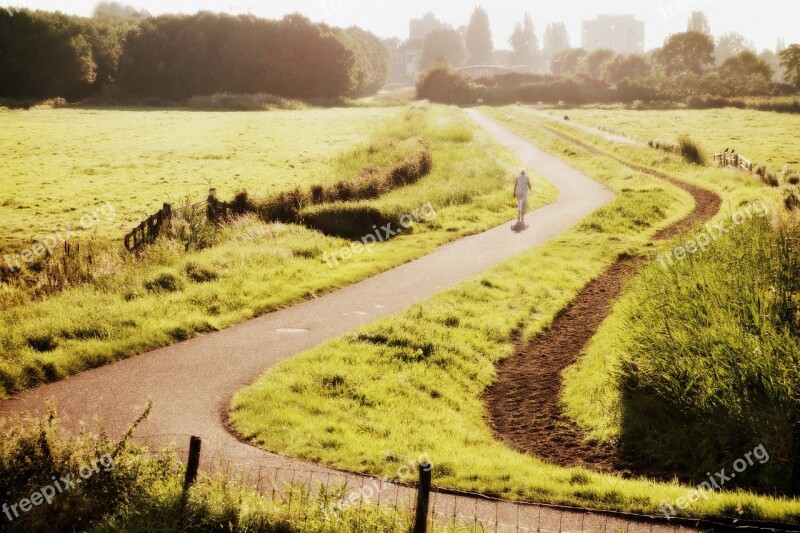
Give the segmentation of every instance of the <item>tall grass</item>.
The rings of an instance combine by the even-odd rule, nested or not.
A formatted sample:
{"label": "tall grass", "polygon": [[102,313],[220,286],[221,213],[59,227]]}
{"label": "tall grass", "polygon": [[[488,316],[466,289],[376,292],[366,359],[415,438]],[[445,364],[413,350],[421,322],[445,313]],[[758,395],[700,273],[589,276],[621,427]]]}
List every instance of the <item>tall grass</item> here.
{"label": "tall grass", "polygon": [[[343,484],[329,486],[313,492],[303,485],[281,487],[281,494],[288,498],[264,499],[256,492],[223,476],[203,474],[187,494],[182,490],[183,468],[169,448],[155,453],[130,441],[136,427],[147,417],[147,410],[120,439],[82,433],[75,436],[62,429],[56,412],[52,409],[45,417],[34,419],[3,421],[0,425],[0,503],[5,503],[13,521],[0,512],[0,530],[23,533],[61,533],[65,531],[85,531],[94,533],[143,532],[226,531],[359,533],[366,530],[383,533],[409,530],[413,518],[408,512],[363,501],[358,505],[341,505],[351,491]],[[17,504],[48,486],[54,487],[56,495],[25,512]],[[466,532],[472,529],[435,526],[431,531]],[[77,483],[69,488],[59,480],[68,475]],[[91,476],[84,478],[80,472],[92,467]]]}
{"label": "tall grass", "polygon": [[628,311],[626,326],[629,336],[621,366],[622,412],[621,442],[625,450],[646,462],[702,479],[704,473],[732,463],[745,452],[762,443],[771,455],[770,463],[737,478],[735,483],[764,490],[800,491],[800,427],[800,402],[797,395],[800,383],[800,228],[795,220],[773,228],[767,220],[757,218],[733,229],[730,235],[707,250],[663,269],[658,263],[646,270],[637,285],[638,296]]}
{"label": "tall grass", "polygon": [[702,150],[697,143],[692,140],[688,135],[681,135],[678,141],[679,151],[686,162],[693,164],[703,166],[706,164],[706,158]]}

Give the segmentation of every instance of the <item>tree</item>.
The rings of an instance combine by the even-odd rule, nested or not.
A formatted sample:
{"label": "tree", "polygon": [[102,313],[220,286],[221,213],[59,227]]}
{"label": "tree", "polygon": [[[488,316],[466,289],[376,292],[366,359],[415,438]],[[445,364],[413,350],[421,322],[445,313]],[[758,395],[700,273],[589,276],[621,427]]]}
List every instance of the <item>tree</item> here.
{"label": "tree", "polygon": [[463,66],[468,54],[463,37],[458,31],[450,27],[445,26],[432,30],[426,37],[423,46],[420,59],[420,69],[424,71],[429,69],[435,65],[441,60],[448,62],[451,66]]}
{"label": "tree", "polygon": [[729,58],[737,56],[743,52],[748,51],[755,52],[755,47],[753,42],[748,40],[741,34],[734,32],[730,32],[718,37],[715,56],[717,64],[720,65]]}
{"label": "tree", "polygon": [[765,49],[759,54],[759,58],[766,62],[772,69],[774,73],[773,81],[777,83],[782,83],[784,79],[784,71],[781,65],[780,59],[777,53],[769,49]]}
{"label": "tree", "polygon": [[693,11],[690,16],[687,25],[687,32],[697,32],[709,35],[711,34],[711,29],[706,15],[701,11]]}
{"label": "tree", "polygon": [[768,63],[751,51],[744,51],[737,55],[726,59],[718,70],[724,85],[731,95],[758,94],[766,94],[769,90],[774,72]]}
{"label": "tree", "polygon": [[566,25],[562,22],[548,24],[543,39],[543,54],[548,62],[559,53],[570,48],[569,36],[566,27]]}
{"label": "tree", "polygon": [[785,79],[796,88],[800,89],[800,44],[791,44],[788,48],[784,49],[779,55],[781,61],[781,65],[785,70]]}
{"label": "tree", "polygon": [[513,59],[515,65],[525,66],[531,69],[535,68],[537,62],[539,50],[538,38],[535,33],[535,28],[532,21],[530,13],[526,12],[522,23],[516,23],[514,30],[509,39],[509,43],[512,47]]}
{"label": "tree", "polygon": [[678,78],[690,73],[699,76],[706,72],[713,63],[714,43],[711,37],[703,33],[693,31],[673,35],[668,38],[662,48],[655,53],[656,60],[662,67],[667,76]]}
{"label": "tree", "polygon": [[601,79],[605,77],[607,73],[607,68],[614,57],[614,52],[609,49],[592,50],[586,57],[587,74],[596,79]]}
{"label": "tree", "polygon": [[551,70],[554,74],[559,76],[564,75],[570,75],[577,74],[586,56],[586,51],[582,48],[569,48],[555,55],[551,61]]}
{"label": "tree", "polygon": [[618,55],[607,67],[607,79],[612,83],[618,83],[624,79],[636,79],[645,77],[650,75],[652,69],[650,64],[644,56],[635,54],[630,56]]}
{"label": "tree", "polygon": [[94,18],[102,17],[117,18],[121,19],[138,21],[152,16],[147,10],[138,10],[132,6],[111,1],[113,2],[100,2],[95,8],[93,14]]}
{"label": "tree", "polygon": [[390,76],[390,68],[388,51],[383,42],[375,35],[357,27],[351,27],[344,31],[344,37],[353,49],[355,60],[354,74],[356,83],[354,88],[350,92],[350,96],[365,96],[375,94],[388,83]]}
{"label": "tree", "polygon": [[482,7],[476,7],[472,15],[466,31],[465,40],[470,64],[474,65],[491,64],[493,61],[493,53],[494,49],[489,22],[488,14]]}

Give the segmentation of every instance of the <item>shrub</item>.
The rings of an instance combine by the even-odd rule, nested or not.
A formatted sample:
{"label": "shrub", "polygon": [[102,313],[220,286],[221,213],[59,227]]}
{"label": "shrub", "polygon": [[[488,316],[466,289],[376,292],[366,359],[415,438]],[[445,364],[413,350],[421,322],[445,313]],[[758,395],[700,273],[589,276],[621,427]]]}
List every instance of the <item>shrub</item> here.
{"label": "shrub", "polygon": [[471,105],[479,98],[477,85],[467,76],[457,72],[446,64],[439,64],[423,75],[417,84],[417,98],[428,100],[432,102],[459,105]]}
{"label": "shrub", "polygon": [[[54,408],[41,419],[15,420],[3,427],[3,438],[0,442],[0,500],[10,503],[17,502],[54,484],[54,478],[70,475],[77,483],[56,495],[52,503],[35,506],[14,519],[13,530],[42,532],[83,531],[129,504],[143,498],[152,484],[171,475],[176,466],[176,462],[165,454],[151,458],[130,442],[131,434],[149,413],[149,405],[143,414],[119,440],[111,440],[102,431],[99,437],[83,433],[77,437],[71,437],[61,428]],[[79,472],[87,467],[92,467],[91,475],[84,478]]]}
{"label": "shrub", "polygon": [[661,139],[652,139],[648,141],[648,146],[654,149],[665,151],[665,152],[677,154],[680,153],[680,146],[674,142],[668,141]]}
{"label": "shrub", "polygon": [[219,276],[217,272],[211,268],[191,262],[185,266],[185,271],[188,278],[194,282],[199,283],[205,283],[217,280]]}
{"label": "shrub", "polygon": [[706,165],[706,159],[704,154],[700,147],[689,137],[684,135],[679,138],[679,145],[680,153],[687,162],[697,165]]}
{"label": "shrub", "polygon": [[181,204],[173,209],[173,215],[166,232],[167,237],[181,244],[185,252],[201,250],[215,245],[217,235],[217,228],[207,220],[206,203],[193,203],[188,198],[183,200]]}
{"label": "shrub", "polygon": [[213,95],[199,96],[192,96],[187,102],[188,108],[210,111],[257,111],[280,110],[293,110],[306,109],[306,105],[299,101],[262,93],[250,94],[234,94],[222,93]]}
{"label": "shrub", "polygon": [[180,291],[183,287],[183,282],[180,277],[169,271],[165,271],[160,273],[153,278],[145,282],[144,286],[146,290],[152,293],[171,293]]}
{"label": "shrub", "polygon": [[790,165],[785,165],[782,171],[781,175],[781,179],[783,183],[791,185],[798,185],[800,182],[800,176],[795,168]]}
{"label": "shrub", "polygon": [[777,176],[773,170],[769,168],[766,163],[760,163],[754,170],[755,173],[764,184],[771,187],[779,187],[779,181]]}

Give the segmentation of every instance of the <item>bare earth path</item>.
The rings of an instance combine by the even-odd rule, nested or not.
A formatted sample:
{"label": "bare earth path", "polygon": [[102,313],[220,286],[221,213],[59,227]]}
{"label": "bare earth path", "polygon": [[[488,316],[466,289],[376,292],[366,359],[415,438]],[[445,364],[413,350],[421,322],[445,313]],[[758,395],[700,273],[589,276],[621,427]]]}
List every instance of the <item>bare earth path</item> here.
{"label": "bare earth path", "polygon": [[[92,427],[98,419],[112,435],[118,434],[140,413],[148,400],[153,400],[153,412],[138,433],[149,444],[176,444],[185,447],[184,435],[202,436],[204,455],[233,458],[240,464],[251,462],[268,468],[313,471],[322,476],[369,482],[371,478],[352,476],[261,450],[239,441],[226,430],[226,413],[232,396],[270,367],[338,335],[397,312],[473,276],[521,252],[544,243],[615,197],[610,190],[472,109],[467,113],[529,166],[545,176],[562,192],[558,201],[529,215],[527,232],[515,233],[510,223],[442,247],[424,257],[328,295],[240,324],[229,329],[150,352],[25,392],[0,403],[0,417],[42,413],[53,399],[65,423],[74,427],[82,420]],[[503,503],[488,505],[481,498],[436,495],[441,515],[463,517],[462,505],[470,508],[469,519],[503,532],[507,523],[511,531],[578,530],[597,531],[615,527],[608,516]],[[640,531],[673,531],[674,527],[644,524]],[[393,486],[399,497],[408,497],[409,489]]]}

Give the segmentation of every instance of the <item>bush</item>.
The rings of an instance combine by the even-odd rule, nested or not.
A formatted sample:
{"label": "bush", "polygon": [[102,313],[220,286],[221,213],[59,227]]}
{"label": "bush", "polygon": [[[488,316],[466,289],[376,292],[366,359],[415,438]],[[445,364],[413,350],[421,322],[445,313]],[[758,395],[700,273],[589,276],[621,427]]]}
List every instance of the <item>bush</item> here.
{"label": "bush", "polygon": [[681,149],[679,145],[673,142],[660,139],[652,139],[648,141],[648,146],[654,149],[661,150],[666,152],[675,154],[679,154]]}
{"label": "bush", "polygon": [[461,105],[470,105],[475,103],[479,96],[477,85],[467,76],[456,71],[446,64],[439,64],[424,74],[417,83],[417,99],[423,99],[438,103]]}
{"label": "bush", "polygon": [[222,93],[205,96],[192,96],[187,102],[187,106],[193,109],[212,111],[257,111],[280,110],[294,110],[303,109],[308,107],[300,101],[283,98],[268,94],[261,93],[251,94],[234,94]]}
{"label": "bush", "polygon": [[182,279],[173,273],[168,271],[166,271],[158,274],[153,278],[145,282],[144,286],[146,290],[152,293],[172,293],[180,291],[183,287],[183,283]]}
{"label": "bush", "polygon": [[779,181],[778,177],[772,169],[770,169],[766,163],[760,163],[754,170],[755,173],[764,184],[771,187],[779,187]]}
{"label": "bush", "polygon": [[[130,442],[131,433],[142,422],[149,412],[149,405],[143,414],[120,440],[111,440],[103,432],[98,436],[90,436],[84,433],[77,437],[70,437],[60,426],[54,409],[41,419],[15,420],[3,427],[3,438],[0,442],[0,500],[9,504],[19,501],[54,485],[54,479],[69,475],[77,482],[71,487],[55,495],[52,503],[35,506],[13,520],[13,530],[45,532],[84,531],[125,506],[142,498],[152,484],[172,474],[176,462],[165,455],[152,459]],[[84,476],[88,468],[92,469],[89,475]]]}
{"label": "bush", "polygon": [[781,179],[783,183],[791,185],[798,185],[800,182],[800,176],[795,168],[788,164],[785,165],[781,174]]}
{"label": "bush", "polygon": [[684,135],[679,138],[679,150],[684,160],[692,164],[699,165],[706,165],[706,158],[700,147],[689,137]]}

